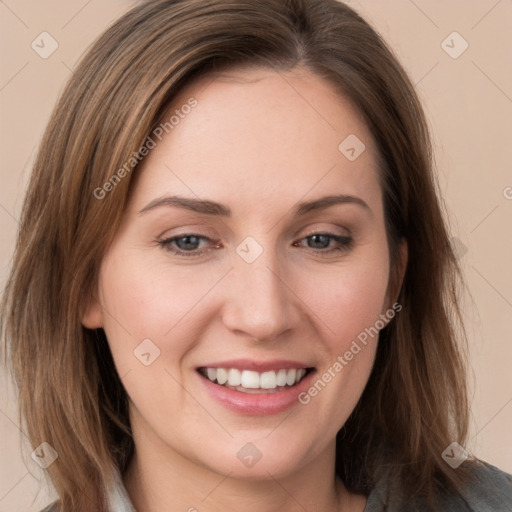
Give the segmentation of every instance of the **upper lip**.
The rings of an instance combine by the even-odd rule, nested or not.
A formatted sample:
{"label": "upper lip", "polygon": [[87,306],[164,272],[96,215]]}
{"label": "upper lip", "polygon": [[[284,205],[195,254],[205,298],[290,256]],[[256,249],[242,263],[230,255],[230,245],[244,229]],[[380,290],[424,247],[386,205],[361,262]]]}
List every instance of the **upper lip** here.
{"label": "upper lip", "polygon": [[237,359],[235,360],[229,360],[210,363],[201,366],[198,368],[231,368],[241,370],[250,370],[259,372],[259,373],[267,371],[274,371],[282,369],[299,369],[303,368],[305,369],[312,368],[312,366],[301,362],[289,360],[279,360],[259,361],[251,359]]}

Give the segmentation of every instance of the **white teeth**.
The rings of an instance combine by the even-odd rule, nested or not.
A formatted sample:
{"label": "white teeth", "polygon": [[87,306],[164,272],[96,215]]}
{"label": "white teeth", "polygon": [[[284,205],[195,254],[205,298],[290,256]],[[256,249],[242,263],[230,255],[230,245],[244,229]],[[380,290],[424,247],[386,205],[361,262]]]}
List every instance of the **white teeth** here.
{"label": "white teeth", "polygon": [[296,383],[295,382],[296,375],[296,371],[295,369],[291,369],[287,371],[287,378],[286,376],[287,385],[291,386]]}
{"label": "white teeth", "polygon": [[260,379],[260,388],[265,389],[273,389],[277,387],[277,377],[275,372],[273,371],[269,371],[261,374]]}
{"label": "white teeth", "polygon": [[231,386],[239,386],[241,383],[241,372],[237,369],[229,369],[227,373],[228,375],[228,384]]}
{"label": "white teeth", "polygon": [[258,389],[260,386],[260,376],[258,372],[254,371],[244,370],[241,375],[241,386],[245,388],[252,389]]}
{"label": "white teeth", "polygon": [[217,370],[217,374],[216,379],[218,383],[222,385],[226,383],[228,379],[228,375],[226,370],[222,368],[218,368]]}
{"label": "white teeth", "polygon": [[276,380],[277,386],[285,386],[287,382],[286,375],[287,377],[287,371],[284,369],[282,369],[277,372],[277,376]]}
{"label": "white teeth", "polygon": [[228,385],[231,387],[241,387],[247,389],[276,389],[277,387],[292,386],[300,382],[306,373],[306,368],[294,369],[281,369],[277,371],[268,371],[260,373],[255,371],[247,370],[240,371],[234,368],[205,368],[202,372],[210,381],[215,382],[221,385]]}

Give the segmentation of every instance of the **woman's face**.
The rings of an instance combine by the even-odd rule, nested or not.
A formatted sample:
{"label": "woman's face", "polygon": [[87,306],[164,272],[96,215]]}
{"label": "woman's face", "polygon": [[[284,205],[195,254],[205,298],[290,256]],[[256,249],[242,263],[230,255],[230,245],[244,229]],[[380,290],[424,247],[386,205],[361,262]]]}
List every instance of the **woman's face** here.
{"label": "woman's face", "polygon": [[180,119],[161,140],[153,135],[155,146],[142,162],[120,230],[102,262],[96,299],[82,320],[87,327],[104,327],[118,372],[130,398],[130,411],[137,452],[181,463],[181,468],[199,466],[225,475],[252,478],[282,477],[301,468],[334,458],[335,436],[353,410],[369,377],[377,345],[374,326],[381,327],[394,298],[388,291],[390,265],[375,147],[367,128],[350,104],[327,82],[303,69],[284,73],[256,68],[198,81],[180,93],[166,119],[175,113]]}

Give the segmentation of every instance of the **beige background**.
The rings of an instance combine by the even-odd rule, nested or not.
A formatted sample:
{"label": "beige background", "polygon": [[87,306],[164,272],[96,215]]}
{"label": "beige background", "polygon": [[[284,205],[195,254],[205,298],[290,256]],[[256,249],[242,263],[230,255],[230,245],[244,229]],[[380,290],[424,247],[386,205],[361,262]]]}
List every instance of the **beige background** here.
{"label": "beige background", "polygon": [[[512,38],[512,1],[504,0],[353,0],[348,2],[374,24],[394,49],[412,77],[428,113],[434,138],[441,188],[444,194],[452,232],[463,264],[472,298],[466,314],[471,346],[471,357],[474,381],[471,450],[479,457],[512,473],[512,371],[512,271],[512,214],[512,79],[510,53]],[[51,110],[78,57],[99,33],[132,4],[122,0],[0,0],[2,59],[0,69],[1,148],[0,229],[0,291],[4,284],[10,263],[23,195],[36,149]],[[0,512],[37,511],[50,499],[40,482],[45,473],[30,458],[30,450],[25,449],[25,464],[22,459],[20,445],[24,438],[19,428],[13,394],[7,392],[5,379],[0,379]],[[41,58],[30,46],[43,30],[47,32],[58,42],[58,49],[47,59]],[[444,49],[454,54],[463,48],[464,41],[457,36],[446,37],[456,30],[470,46],[457,58],[452,58]]]}

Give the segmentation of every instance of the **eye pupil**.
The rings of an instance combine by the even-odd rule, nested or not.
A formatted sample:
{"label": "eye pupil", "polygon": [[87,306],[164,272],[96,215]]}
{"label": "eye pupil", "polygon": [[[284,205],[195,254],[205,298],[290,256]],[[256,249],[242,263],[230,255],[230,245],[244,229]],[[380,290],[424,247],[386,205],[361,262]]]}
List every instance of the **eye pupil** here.
{"label": "eye pupil", "polygon": [[185,236],[178,238],[175,242],[179,249],[184,250],[194,250],[198,248],[200,242],[199,237],[193,236]]}
{"label": "eye pupil", "polygon": [[317,249],[321,249],[326,248],[329,246],[330,240],[331,237],[327,235],[316,234],[309,237],[308,242],[309,247]]}

